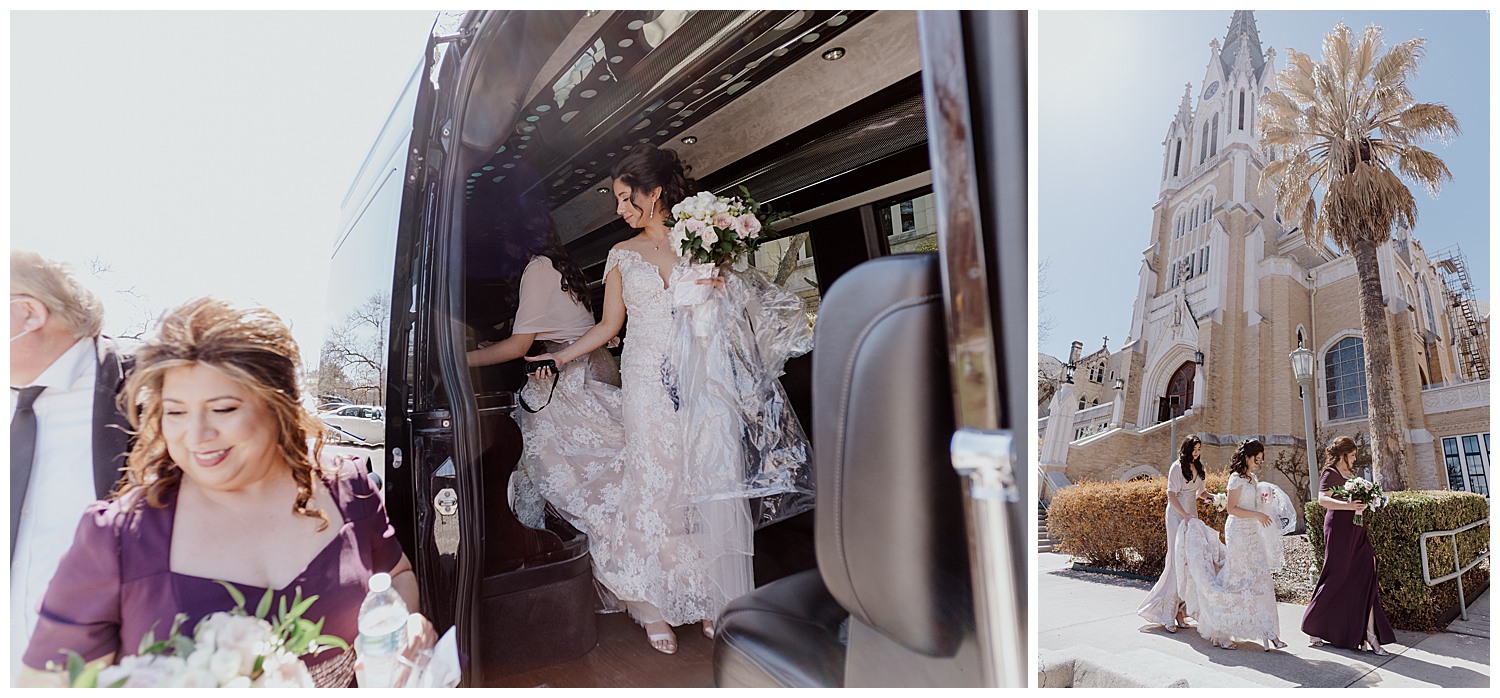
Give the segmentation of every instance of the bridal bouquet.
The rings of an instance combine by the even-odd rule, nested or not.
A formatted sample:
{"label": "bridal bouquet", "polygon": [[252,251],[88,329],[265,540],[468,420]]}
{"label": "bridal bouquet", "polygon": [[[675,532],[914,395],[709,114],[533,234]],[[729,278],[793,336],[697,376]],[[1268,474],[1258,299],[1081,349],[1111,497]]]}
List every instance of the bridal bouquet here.
{"label": "bridal bouquet", "polygon": [[707,191],[687,198],[672,207],[671,213],[675,221],[671,233],[674,243],[682,256],[694,263],[722,266],[759,247],[763,227],[784,216],[770,212],[755,202],[745,188],[740,187],[743,197],[721,197]]}
{"label": "bridal bouquet", "polygon": [[1222,491],[1211,491],[1212,499],[1212,504],[1216,512],[1221,512],[1226,510],[1228,502],[1228,498],[1226,493]]}
{"label": "bridal bouquet", "polygon": [[266,619],[272,605],[272,593],[269,589],[261,599],[254,616],[244,612],[244,596],[231,585],[222,582],[238,605],[230,612],[216,612],[200,620],[190,637],[180,632],[187,615],[178,614],[166,638],[156,641],[154,631],[144,635],[136,655],[122,657],[116,665],[90,668],[77,652],[68,651],[67,669],[71,687],[114,687],[137,688],[176,687],[213,688],[285,687],[314,688],[313,678],[299,656],[333,647],[349,650],[343,639],[321,633],[323,621],[312,622],[301,617],[318,597],[302,598],[299,586],[289,608],[283,595],[275,622]]}
{"label": "bridal bouquet", "polygon": [[[1332,495],[1350,502],[1362,502],[1372,511],[1389,502],[1389,498],[1378,484],[1366,480],[1357,476],[1347,481],[1343,486],[1336,486],[1330,491]],[[1357,525],[1363,525],[1363,513],[1354,513],[1353,522]]]}

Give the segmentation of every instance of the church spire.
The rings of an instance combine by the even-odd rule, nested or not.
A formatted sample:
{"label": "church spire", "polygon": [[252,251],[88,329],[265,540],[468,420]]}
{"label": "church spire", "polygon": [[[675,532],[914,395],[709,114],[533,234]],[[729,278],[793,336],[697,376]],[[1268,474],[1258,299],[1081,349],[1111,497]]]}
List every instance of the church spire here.
{"label": "church spire", "polygon": [[1219,55],[1226,75],[1234,68],[1237,57],[1242,51],[1246,53],[1256,78],[1260,79],[1265,60],[1252,10],[1238,10],[1234,12]]}
{"label": "church spire", "polygon": [[1185,83],[1184,92],[1176,117],[1179,120],[1186,126],[1190,126],[1192,121],[1192,83]]}

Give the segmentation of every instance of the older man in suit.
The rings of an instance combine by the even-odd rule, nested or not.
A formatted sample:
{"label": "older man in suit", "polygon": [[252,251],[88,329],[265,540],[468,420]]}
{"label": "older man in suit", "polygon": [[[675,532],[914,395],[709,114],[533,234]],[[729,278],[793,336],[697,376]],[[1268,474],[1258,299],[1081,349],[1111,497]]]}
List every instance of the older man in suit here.
{"label": "older man in suit", "polygon": [[10,312],[11,448],[11,616],[12,681],[20,673],[20,659],[37,621],[37,609],[63,553],[68,549],[85,506],[108,496],[121,473],[129,444],[128,423],[117,407],[116,396],[133,361],[109,338],[100,335],[103,317],[102,303],[60,265],[29,251],[12,251]]}

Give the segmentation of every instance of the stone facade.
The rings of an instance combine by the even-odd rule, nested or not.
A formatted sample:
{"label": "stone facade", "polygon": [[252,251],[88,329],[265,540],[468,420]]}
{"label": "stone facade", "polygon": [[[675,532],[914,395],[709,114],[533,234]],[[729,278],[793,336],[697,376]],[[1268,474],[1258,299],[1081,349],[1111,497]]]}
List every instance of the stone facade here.
{"label": "stone facade", "polygon": [[[1278,220],[1271,193],[1260,191],[1260,173],[1272,157],[1257,139],[1255,102],[1276,80],[1275,50],[1262,52],[1252,13],[1235,11],[1225,42],[1211,41],[1208,66],[1196,98],[1191,84],[1165,134],[1160,196],[1154,205],[1149,245],[1143,253],[1129,337],[1117,352],[1102,348],[1084,357],[1074,345],[1075,383],[1069,394],[1076,428],[1047,431],[1071,439],[1067,446],[1044,444],[1043,469],[1058,486],[1082,480],[1128,479],[1151,469],[1163,474],[1175,456],[1166,415],[1177,414],[1176,435],[1197,434],[1205,441],[1204,461],[1214,470],[1224,471],[1237,442],[1256,437],[1268,446],[1268,464],[1280,450],[1303,444],[1306,435],[1301,390],[1292,373],[1289,352],[1302,345],[1314,352],[1314,424],[1325,438],[1368,431],[1358,284],[1353,260]],[[1398,421],[1404,431],[1410,488],[1448,489],[1451,475],[1444,464],[1443,438],[1488,433],[1488,368],[1477,368],[1460,354],[1444,273],[1410,231],[1399,228],[1378,255],[1393,357]],[[1115,399],[1114,377],[1124,379],[1123,418],[1101,428],[1093,401],[1103,405]],[[1286,488],[1284,477],[1267,475]]]}

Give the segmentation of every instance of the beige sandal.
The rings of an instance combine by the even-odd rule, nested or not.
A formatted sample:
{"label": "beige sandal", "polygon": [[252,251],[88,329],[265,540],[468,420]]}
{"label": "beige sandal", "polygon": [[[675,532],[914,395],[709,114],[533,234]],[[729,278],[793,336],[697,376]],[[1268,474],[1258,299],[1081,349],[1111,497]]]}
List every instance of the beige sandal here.
{"label": "beige sandal", "polygon": [[705,637],[712,640],[716,637],[716,625],[715,621],[707,620],[702,620],[702,631]]}
{"label": "beige sandal", "polygon": [[[646,625],[648,640],[654,650],[669,655],[675,654],[678,648],[676,638],[669,625],[662,621]],[[664,632],[651,630],[652,625],[659,625],[667,627]]]}

